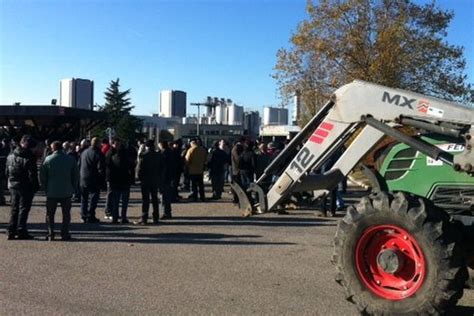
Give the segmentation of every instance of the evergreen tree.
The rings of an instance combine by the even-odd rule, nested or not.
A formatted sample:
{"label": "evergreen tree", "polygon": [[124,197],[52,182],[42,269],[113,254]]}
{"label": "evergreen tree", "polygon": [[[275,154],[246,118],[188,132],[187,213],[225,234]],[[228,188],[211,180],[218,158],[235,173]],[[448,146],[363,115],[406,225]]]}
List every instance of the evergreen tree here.
{"label": "evergreen tree", "polygon": [[99,107],[99,111],[106,113],[106,119],[99,129],[99,134],[106,136],[106,129],[111,128],[113,129],[117,137],[125,141],[129,140],[133,141],[140,137],[140,130],[143,122],[131,114],[131,111],[134,107],[129,96],[130,92],[130,89],[124,91],[120,91],[120,83],[118,77],[116,81],[112,80],[109,86],[105,92],[105,99],[106,101],[104,106]]}

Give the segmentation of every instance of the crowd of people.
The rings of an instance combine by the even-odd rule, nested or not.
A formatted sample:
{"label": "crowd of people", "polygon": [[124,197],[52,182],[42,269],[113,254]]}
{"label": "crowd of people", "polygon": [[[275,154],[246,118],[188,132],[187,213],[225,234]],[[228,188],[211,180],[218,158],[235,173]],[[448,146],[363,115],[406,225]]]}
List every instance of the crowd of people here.
{"label": "crowd of people", "polygon": [[[210,149],[205,148],[199,138],[189,140],[185,145],[181,139],[171,142],[160,140],[156,149],[154,140],[140,141],[137,145],[115,138],[102,140],[96,137],[89,140],[85,139],[77,144],[73,142],[45,141],[43,154],[38,155],[38,143],[26,134],[17,144],[4,141],[0,142],[0,205],[5,205],[4,185],[7,181],[10,194],[11,213],[7,233],[7,239],[33,239],[27,228],[27,222],[34,195],[41,189],[46,193],[46,208],[47,240],[55,240],[54,220],[57,206],[60,205],[62,212],[62,223],[60,234],[61,240],[68,240],[72,237],[69,232],[72,202],[80,202],[80,212],[83,223],[101,223],[96,212],[101,190],[106,192],[105,215],[104,219],[114,224],[130,224],[127,214],[131,186],[139,181],[142,198],[142,213],[139,221],[133,223],[137,225],[149,225],[150,202],[152,206],[151,222],[155,224],[172,218],[172,204],[180,201],[203,202],[208,199],[217,200],[222,198],[225,183],[232,181],[239,183],[244,189],[262,175],[264,170],[282,148],[274,144],[256,144],[242,137],[232,145],[224,140],[216,141]],[[212,196],[206,198],[204,187],[204,171],[207,170],[212,189]],[[181,197],[180,192],[189,192],[188,197]],[[160,204],[164,212],[160,218]],[[234,203],[238,202],[234,193]]]}

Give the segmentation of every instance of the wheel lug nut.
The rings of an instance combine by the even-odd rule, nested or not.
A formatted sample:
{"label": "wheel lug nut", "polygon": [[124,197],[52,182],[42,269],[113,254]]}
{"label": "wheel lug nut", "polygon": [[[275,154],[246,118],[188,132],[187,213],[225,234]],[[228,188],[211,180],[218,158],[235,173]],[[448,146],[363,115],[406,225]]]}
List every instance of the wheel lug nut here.
{"label": "wheel lug nut", "polygon": [[382,281],[378,280],[375,282],[379,285],[382,283],[380,282]]}
{"label": "wheel lug nut", "polygon": [[405,234],[403,237],[404,240],[407,240],[408,238]]}

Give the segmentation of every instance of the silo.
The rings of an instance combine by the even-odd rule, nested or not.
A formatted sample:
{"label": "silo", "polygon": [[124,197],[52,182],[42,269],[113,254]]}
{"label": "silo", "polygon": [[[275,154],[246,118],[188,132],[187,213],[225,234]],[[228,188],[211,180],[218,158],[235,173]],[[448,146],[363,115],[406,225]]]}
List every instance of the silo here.
{"label": "silo", "polygon": [[231,104],[233,105],[228,106],[228,124],[231,125],[242,125],[243,121],[243,107],[235,104]]}
{"label": "silo", "polygon": [[217,105],[215,111],[216,111],[215,115],[216,121],[218,124],[225,124],[226,120],[225,119],[225,114],[226,106],[224,105]]}

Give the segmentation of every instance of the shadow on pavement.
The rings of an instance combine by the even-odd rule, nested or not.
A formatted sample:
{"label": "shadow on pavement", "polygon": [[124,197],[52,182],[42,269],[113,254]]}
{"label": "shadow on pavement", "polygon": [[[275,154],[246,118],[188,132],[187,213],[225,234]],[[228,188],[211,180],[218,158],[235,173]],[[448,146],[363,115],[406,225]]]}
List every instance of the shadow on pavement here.
{"label": "shadow on pavement", "polygon": [[72,235],[77,237],[76,241],[83,242],[115,242],[149,244],[185,244],[208,245],[233,245],[237,246],[254,245],[294,245],[294,243],[280,242],[263,242],[248,240],[235,240],[240,238],[251,239],[261,238],[261,236],[255,235],[236,235],[212,233],[174,233],[152,234],[129,233],[125,232],[123,233],[101,234],[101,231],[95,233],[91,232],[84,233],[73,231]]}
{"label": "shadow on pavement", "polygon": [[[75,242],[107,242],[137,244],[190,244],[213,245],[294,245],[294,243],[282,242],[270,242],[247,240],[262,238],[258,235],[236,235],[213,233],[146,233],[147,229],[153,227],[160,227],[158,226],[143,226],[95,224],[88,224],[72,223],[70,227],[70,232]],[[36,241],[41,241],[46,235],[46,224],[33,223],[29,225],[29,232],[34,236]],[[0,224],[0,229],[4,230],[8,224]],[[60,224],[57,224],[56,229],[59,233]],[[247,239],[245,240],[236,240],[238,239]]]}
{"label": "shadow on pavement", "polygon": [[161,223],[165,225],[184,226],[257,226],[280,227],[301,227],[324,226],[336,226],[337,222],[334,220],[323,218],[303,218],[284,215],[281,218],[255,217],[246,218],[239,216],[183,216],[175,217],[171,220]]}

